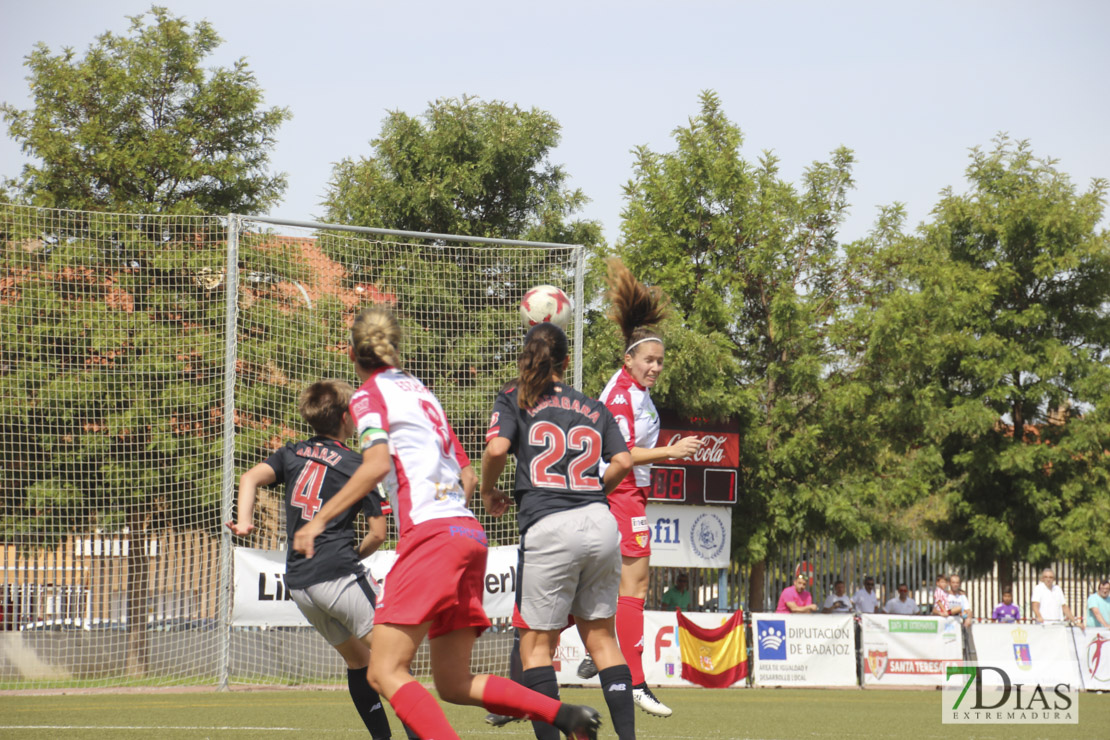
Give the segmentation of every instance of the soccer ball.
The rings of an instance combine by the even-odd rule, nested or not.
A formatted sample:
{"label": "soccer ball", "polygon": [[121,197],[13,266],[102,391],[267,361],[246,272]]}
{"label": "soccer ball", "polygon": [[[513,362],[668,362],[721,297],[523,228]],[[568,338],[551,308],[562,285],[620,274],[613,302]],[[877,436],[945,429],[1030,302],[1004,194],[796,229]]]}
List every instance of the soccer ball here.
{"label": "soccer ball", "polygon": [[523,325],[526,329],[542,322],[551,322],[565,330],[569,324],[573,309],[573,304],[570,298],[560,289],[551,285],[537,285],[528,290],[523,297],[520,304],[520,312]]}

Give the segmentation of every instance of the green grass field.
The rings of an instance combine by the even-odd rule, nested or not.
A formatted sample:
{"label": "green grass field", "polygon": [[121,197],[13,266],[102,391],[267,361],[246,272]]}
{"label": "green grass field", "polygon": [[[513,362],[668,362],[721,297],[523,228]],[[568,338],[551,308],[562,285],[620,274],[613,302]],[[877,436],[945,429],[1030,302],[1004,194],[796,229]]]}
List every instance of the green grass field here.
{"label": "green grass field", "polygon": [[[640,739],[710,740],[715,739],[786,740],[794,738],[868,738],[898,740],[1005,738],[1098,738],[1110,735],[1110,695],[1082,694],[1078,726],[943,726],[940,721],[940,697],[936,691],[705,690],[693,689],[660,689],[657,694],[675,710],[673,718],[659,719],[637,712],[637,734]],[[368,737],[345,692],[310,690],[119,694],[0,695],[0,737],[30,739],[58,737],[105,740],[109,738],[221,738],[232,740],[308,737]],[[483,723],[484,711],[478,708],[447,706],[448,716],[461,737],[497,740],[526,740],[533,737],[530,726],[519,722],[497,730]],[[597,690],[563,689],[563,699],[604,707]],[[399,723],[392,717],[395,738],[405,737]],[[607,723],[599,737],[616,737]]]}

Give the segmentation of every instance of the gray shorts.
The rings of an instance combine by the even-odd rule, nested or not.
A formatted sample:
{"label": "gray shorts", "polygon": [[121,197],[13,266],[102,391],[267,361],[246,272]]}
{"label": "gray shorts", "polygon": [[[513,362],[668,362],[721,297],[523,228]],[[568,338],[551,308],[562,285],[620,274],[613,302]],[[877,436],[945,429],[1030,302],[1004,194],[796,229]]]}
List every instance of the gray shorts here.
{"label": "gray shorts", "polygon": [[613,617],[616,611],[621,571],[620,538],[615,519],[605,504],[599,503],[547,515],[531,526],[521,539],[517,607],[527,628],[538,630],[561,630],[567,626],[568,614],[588,621]]}
{"label": "gray shorts", "polygon": [[290,596],[314,628],[333,646],[341,644],[353,636],[361,638],[370,632],[373,626],[376,598],[381,589],[368,574],[351,574],[329,581],[312,585],[304,589],[290,589]]}

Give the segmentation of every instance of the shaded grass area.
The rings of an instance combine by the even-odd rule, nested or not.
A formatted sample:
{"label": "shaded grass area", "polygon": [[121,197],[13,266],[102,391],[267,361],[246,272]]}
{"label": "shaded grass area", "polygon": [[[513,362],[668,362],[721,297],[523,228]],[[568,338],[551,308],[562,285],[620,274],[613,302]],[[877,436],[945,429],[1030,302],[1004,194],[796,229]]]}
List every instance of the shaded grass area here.
{"label": "shaded grass area", "polygon": [[[659,689],[656,694],[676,711],[670,719],[657,719],[637,712],[637,736],[642,740],[673,738],[679,740],[790,740],[796,738],[959,739],[963,740],[1104,737],[1110,724],[1110,695],[1084,694],[1080,696],[1080,725],[998,726],[941,725],[940,696],[936,691],[873,691]],[[52,739],[58,737],[103,740],[110,738],[210,738],[275,740],[285,737],[368,737],[345,691],[311,690],[118,694],[0,695],[0,738]],[[446,706],[449,719],[461,737],[520,740],[534,737],[528,723],[514,723],[498,730],[484,724],[482,708]],[[563,689],[563,699],[598,706],[606,718],[600,737],[614,738],[601,694],[595,689]],[[405,737],[399,723],[391,713],[395,738]]]}

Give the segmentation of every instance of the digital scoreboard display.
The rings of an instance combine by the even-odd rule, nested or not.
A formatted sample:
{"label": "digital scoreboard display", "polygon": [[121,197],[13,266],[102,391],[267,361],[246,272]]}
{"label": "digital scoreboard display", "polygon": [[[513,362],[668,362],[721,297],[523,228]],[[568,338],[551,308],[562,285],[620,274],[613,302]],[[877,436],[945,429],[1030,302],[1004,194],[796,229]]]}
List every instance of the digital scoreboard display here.
{"label": "digital scoreboard display", "polygon": [[656,447],[666,447],[684,437],[697,436],[703,439],[703,445],[692,458],[684,460],[667,460],[653,464],[649,501],[661,503],[704,505],[731,505],[737,502],[739,463],[739,436],[736,424],[728,422],[712,423],[686,418],[661,410],[661,430]]}

